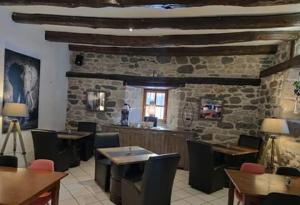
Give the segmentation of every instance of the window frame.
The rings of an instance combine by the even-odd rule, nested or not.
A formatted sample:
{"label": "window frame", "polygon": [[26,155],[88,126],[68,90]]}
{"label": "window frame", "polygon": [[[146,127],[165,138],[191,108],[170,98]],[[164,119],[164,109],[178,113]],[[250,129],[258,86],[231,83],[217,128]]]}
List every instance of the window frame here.
{"label": "window frame", "polygon": [[[152,92],[156,93],[155,94],[155,102],[156,103],[156,99],[157,93],[164,93],[165,95],[165,105],[163,106],[159,106],[157,107],[164,107],[164,115],[163,119],[158,119],[158,120],[163,122],[166,123],[167,121],[168,104],[168,94],[169,90],[161,89],[144,89],[143,98],[143,106],[142,119],[144,120],[146,108],[147,105],[146,104],[147,93]],[[156,104],[155,104],[155,106],[158,106]]]}

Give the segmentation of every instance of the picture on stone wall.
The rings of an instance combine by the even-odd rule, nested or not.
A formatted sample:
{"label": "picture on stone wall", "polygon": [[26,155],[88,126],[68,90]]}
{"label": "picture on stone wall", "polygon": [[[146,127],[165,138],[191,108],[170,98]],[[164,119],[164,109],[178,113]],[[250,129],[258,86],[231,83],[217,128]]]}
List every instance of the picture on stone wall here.
{"label": "picture on stone wall", "polygon": [[221,120],[222,118],[222,110],[223,112],[222,102],[221,100],[213,99],[202,98],[200,102],[200,119],[215,120]]}
{"label": "picture on stone wall", "polygon": [[105,111],[105,103],[106,93],[104,92],[94,91],[90,91],[88,92],[87,93],[87,109],[90,111],[98,112],[99,111]]}
{"label": "picture on stone wall", "polygon": [[[32,57],[28,56],[6,49],[5,52],[4,84],[3,105],[10,102],[27,104],[28,110],[28,117],[18,119],[20,123],[22,131],[23,130],[33,129],[38,127],[39,100],[40,69],[40,60]],[[11,119],[8,117],[4,117],[3,120],[2,132],[4,133],[7,132],[8,126]]]}

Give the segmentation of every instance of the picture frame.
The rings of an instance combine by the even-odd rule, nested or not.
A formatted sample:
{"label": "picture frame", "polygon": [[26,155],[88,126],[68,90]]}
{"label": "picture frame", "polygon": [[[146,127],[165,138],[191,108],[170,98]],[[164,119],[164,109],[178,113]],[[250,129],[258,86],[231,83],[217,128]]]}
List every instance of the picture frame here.
{"label": "picture frame", "polygon": [[200,101],[200,108],[199,119],[202,120],[213,120],[218,121],[222,120],[223,114],[223,101],[219,99],[203,98],[201,98]]}
{"label": "picture frame", "polygon": [[[3,101],[3,107],[5,103],[19,103],[26,104],[28,109],[28,117],[19,119],[20,125],[22,130],[28,130],[38,128],[39,114],[39,105],[40,73],[41,63],[40,59],[35,58],[9,49],[5,49],[4,70],[4,78]],[[7,132],[10,121],[14,119],[10,117],[5,117],[2,121],[2,134]]]}
{"label": "picture frame", "polygon": [[86,106],[87,104],[87,110],[93,112],[104,112],[106,109],[106,92],[102,91],[87,91],[87,101]]}

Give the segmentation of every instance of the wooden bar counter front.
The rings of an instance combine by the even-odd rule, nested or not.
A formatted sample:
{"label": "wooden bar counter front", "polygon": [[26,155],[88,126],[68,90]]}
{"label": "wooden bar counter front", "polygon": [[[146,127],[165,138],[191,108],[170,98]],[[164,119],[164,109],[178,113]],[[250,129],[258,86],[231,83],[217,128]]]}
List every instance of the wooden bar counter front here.
{"label": "wooden bar counter front", "polygon": [[114,125],[110,125],[106,126],[102,126],[102,132],[118,132],[120,136],[120,142],[121,146],[139,146],[158,154],[175,153],[179,153],[181,157],[178,167],[183,169],[187,171],[189,167],[187,145],[186,140],[194,137],[195,133],[190,131],[169,130],[163,129],[151,128],[153,129],[136,128],[126,127]]}

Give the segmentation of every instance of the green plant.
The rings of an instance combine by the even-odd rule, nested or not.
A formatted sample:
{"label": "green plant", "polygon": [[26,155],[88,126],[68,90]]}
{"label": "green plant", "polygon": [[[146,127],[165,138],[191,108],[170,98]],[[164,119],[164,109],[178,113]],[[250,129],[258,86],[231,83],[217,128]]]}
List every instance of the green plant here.
{"label": "green plant", "polygon": [[300,90],[300,81],[295,81],[293,84],[296,90]]}

